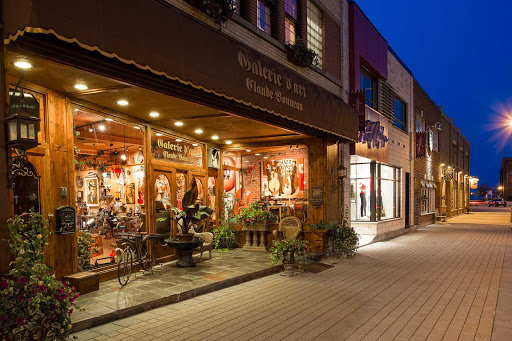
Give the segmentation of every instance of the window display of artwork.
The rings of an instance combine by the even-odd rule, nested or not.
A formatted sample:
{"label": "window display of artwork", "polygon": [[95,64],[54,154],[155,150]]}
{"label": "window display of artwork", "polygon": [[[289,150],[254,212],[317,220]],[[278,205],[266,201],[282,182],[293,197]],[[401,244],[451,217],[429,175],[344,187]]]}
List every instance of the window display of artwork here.
{"label": "window display of artwork", "polygon": [[261,163],[261,185],[263,196],[270,196],[280,198],[303,198],[304,194],[304,181],[300,179],[304,179],[304,162],[302,158],[298,159],[286,159],[265,161]]}
{"label": "window display of artwork", "polygon": [[99,196],[98,179],[96,178],[87,178],[85,179],[86,191],[86,201],[88,206],[98,206],[99,204]]}
{"label": "window display of artwork", "polygon": [[185,173],[181,172],[176,173],[177,193],[177,204],[180,209],[183,209],[182,205],[182,201],[185,193],[186,191],[186,182]]}

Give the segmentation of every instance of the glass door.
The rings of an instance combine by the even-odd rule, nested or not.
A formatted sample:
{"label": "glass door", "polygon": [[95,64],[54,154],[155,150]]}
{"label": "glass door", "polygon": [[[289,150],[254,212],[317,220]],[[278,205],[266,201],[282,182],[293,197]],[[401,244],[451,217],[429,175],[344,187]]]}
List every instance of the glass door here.
{"label": "glass door", "polygon": [[[171,237],[175,237],[176,232],[174,224],[171,219],[172,213],[170,207],[172,205],[176,206],[176,198],[174,194],[176,193],[173,189],[173,171],[167,171],[155,170],[155,184],[154,182],[155,190],[155,213],[154,217],[155,221],[155,233],[162,235],[165,239]],[[157,244],[156,247],[156,259],[167,257],[173,254],[175,252],[168,247]]]}

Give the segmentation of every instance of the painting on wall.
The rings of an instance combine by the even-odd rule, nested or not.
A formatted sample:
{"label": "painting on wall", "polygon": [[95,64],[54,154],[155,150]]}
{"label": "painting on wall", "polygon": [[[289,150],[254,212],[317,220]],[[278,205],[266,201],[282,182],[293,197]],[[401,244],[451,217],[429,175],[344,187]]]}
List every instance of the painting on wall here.
{"label": "painting on wall", "polygon": [[289,159],[265,161],[261,163],[261,187],[263,196],[270,196],[280,198],[303,198],[304,194],[304,184],[305,180],[304,165],[304,159],[300,158],[301,159]]}
{"label": "painting on wall", "polygon": [[95,206],[99,206],[99,196],[98,179],[96,178],[86,178],[85,181],[86,191],[87,195],[86,198],[87,206],[93,207]]}
{"label": "painting on wall", "polygon": [[135,204],[135,196],[136,198],[135,190],[135,183],[131,183],[127,185],[126,192],[126,203],[129,204]]}

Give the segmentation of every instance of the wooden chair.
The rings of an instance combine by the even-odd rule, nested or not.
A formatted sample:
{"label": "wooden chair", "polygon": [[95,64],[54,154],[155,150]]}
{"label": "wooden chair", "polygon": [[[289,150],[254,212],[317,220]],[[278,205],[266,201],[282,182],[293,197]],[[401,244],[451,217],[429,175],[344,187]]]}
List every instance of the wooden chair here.
{"label": "wooden chair", "polygon": [[279,224],[279,229],[273,231],[274,238],[279,239],[283,239],[294,240],[299,239],[303,231],[302,224],[301,220],[295,217],[290,216],[282,219]]}

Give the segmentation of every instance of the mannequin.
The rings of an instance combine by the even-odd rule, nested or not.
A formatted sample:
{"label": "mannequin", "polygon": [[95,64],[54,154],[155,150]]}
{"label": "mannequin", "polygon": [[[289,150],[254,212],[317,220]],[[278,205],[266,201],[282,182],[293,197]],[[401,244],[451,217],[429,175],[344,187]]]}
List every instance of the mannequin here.
{"label": "mannequin", "polygon": [[361,182],[359,187],[360,189],[360,195],[361,205],[360,209],[361,213],[361,217],[367,216],[366,215],[366,186],[362,183]]}

